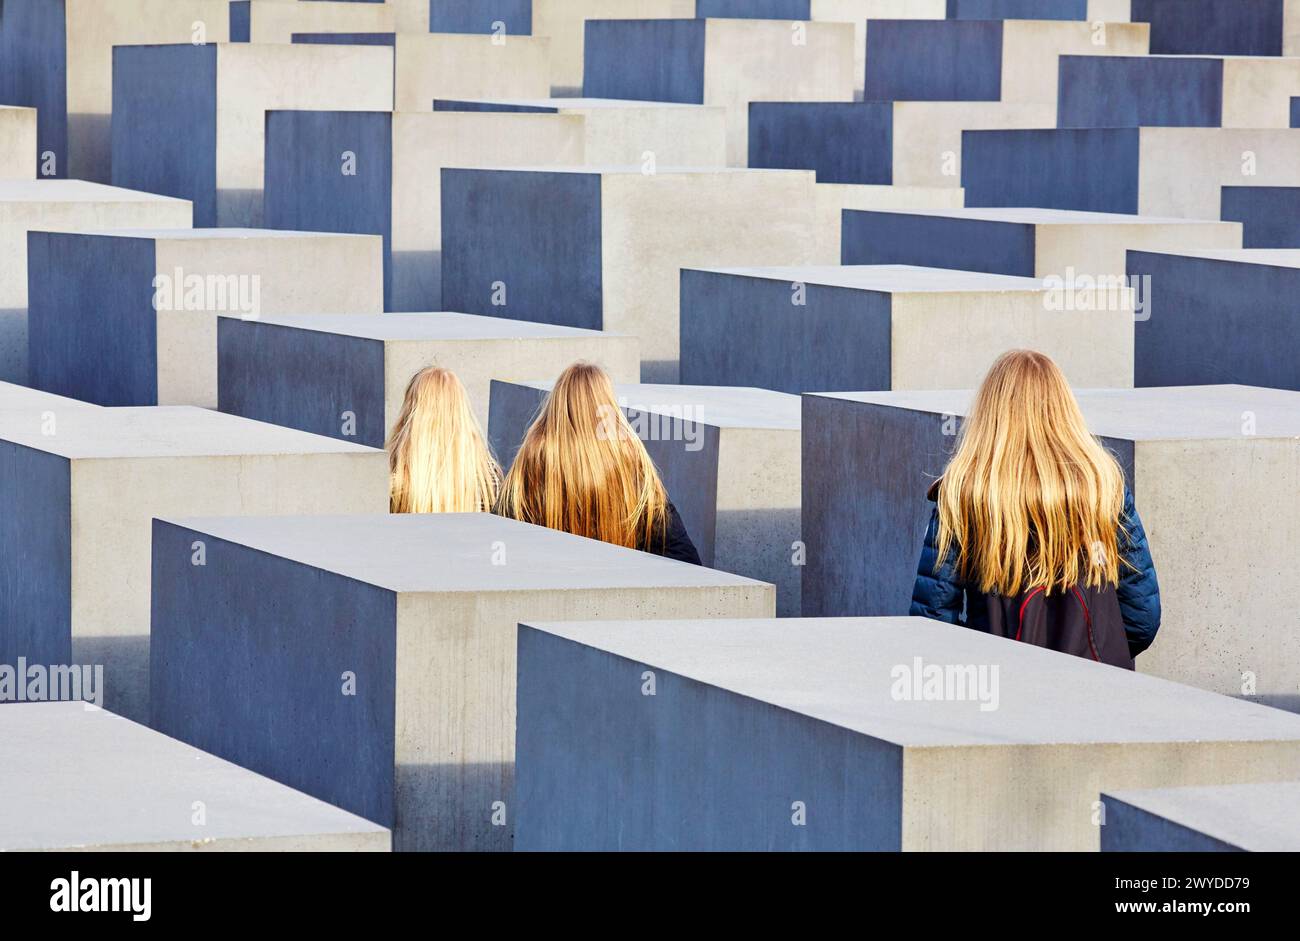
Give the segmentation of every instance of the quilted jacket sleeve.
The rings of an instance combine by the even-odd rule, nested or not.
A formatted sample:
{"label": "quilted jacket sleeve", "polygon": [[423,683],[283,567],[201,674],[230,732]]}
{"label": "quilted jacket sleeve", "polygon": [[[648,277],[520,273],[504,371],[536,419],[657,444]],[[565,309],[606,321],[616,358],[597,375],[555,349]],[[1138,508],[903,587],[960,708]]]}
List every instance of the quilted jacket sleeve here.
{"label": "quilted jacket sleeve", "polygon": [[962,613],[964,601],[964,589],[957,579],[955,571],[955,560],[950,553],[943,566],[936,571],[938,530],[938,509],[934,508],[927,528],[918,566],[909,613],[914,616],[920,616],[955,624],[962,624]]}
{"label": "quilted jacket sleeve", "polygon": [[1161,619],[1161,607],[1158,581],[1146,534],[1136,509],[1132,493],[1126,491],[1119,545],[1122,558],[1117,592],[1131,652],[1135,657],[1151,645],[1159,628]]}

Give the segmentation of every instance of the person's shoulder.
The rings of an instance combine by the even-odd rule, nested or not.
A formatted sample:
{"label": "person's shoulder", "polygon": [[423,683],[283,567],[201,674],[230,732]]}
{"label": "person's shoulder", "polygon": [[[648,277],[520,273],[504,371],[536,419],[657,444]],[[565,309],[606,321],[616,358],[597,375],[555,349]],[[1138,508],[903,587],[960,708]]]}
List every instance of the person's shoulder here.
{"label": "person's shoulder", "polygon": [[943,479],[939,478],[932,482],[927,491],[927,499],[931,502],[937,502],[939,493]]}

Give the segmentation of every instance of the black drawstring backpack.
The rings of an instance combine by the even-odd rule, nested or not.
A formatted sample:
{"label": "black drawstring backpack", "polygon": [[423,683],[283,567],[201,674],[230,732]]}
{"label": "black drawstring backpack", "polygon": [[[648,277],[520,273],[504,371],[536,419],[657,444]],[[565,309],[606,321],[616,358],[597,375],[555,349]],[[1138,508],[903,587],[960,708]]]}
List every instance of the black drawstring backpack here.
{"label": "black drawstring backpack", "polygon": [[1135,669],[1116,592],[1112,585],[1099,589],[1075,587],[1065,591],[1056,590],[1049,594],[1041,587],[1010,597],[986,595],[989,633],[1130,670]]}

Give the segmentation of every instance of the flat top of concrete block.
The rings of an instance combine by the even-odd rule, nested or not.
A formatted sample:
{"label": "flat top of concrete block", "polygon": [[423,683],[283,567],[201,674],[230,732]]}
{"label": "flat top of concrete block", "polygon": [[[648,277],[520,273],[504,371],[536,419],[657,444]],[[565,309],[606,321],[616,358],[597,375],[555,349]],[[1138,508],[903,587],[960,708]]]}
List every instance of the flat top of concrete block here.
{"label": "flat top of concrete block", "polygon": [[[899,745],[921,747],[1208,741],[1300,740],[1300,716],[929,619],[894,617],[886,618],[566,622],[527,625],[618,656]],[[997,706],[983,711],[976,697],[962,698],[952,689],[943,700],[917,694],[928,666],[941,672],[985,668],[982,703]],[[975,681],[967,692],[981,689]]]}
{"label": "flat top of concrete block", "polygon": [[0,411],[9,410],[57,409],[72,408],[99,409],[98,405],[30,388],[22,385],[6,382],[0,382]]}
{"label": "flat top of concrete block", "polygon": [[382,236],[361,234],[264,229],[215,228],[170,228],[78,230],[77,234],[124,238],[147,239],[161,241],[221,241],[307,239],[355,240],[359,243],[368,240],[380,240]]}
{"label": "flat top of concrete block", "polygon": [[725,587],[756,586],[761,582],[488,514],[395,514],[355,516],[242,517],[168,520],[179,526],[396,592],[423,593]]}
{"label": "flat top of concrete block", "polygon": [[26,413],[0,411],[0,439],[71,459],[115,459],[128,458],[346,453],[376,453],[373,449],[327,437],[197,407],[169,406],[95,409],[71,408],[58,414],[55,434],[45,434],[39,426],[25,420]]}
{"label": "flat top of concrete block", "polygon": [[[0,711],[0,807],[0,850],[69,849],[79,847],[112,849],[132,845],[280,837],[369,836],[382,840],[385,830],[378,825],[104,710],[89,708],[81,702],[7,703]],[[195,801],[206,805],[206,823],[200,826],[193,823]]]}
{"label": "flat top of concrete block", "polygon": [[610,109],[620,110],[635,109],[686,109],[701,110],[712,107],[693,103],[624,99],[573,97],[575,98],[554,97],[536,99],[490,98],[469,99],[463,98],[442,98],[434,100],[452,103],[485,104],[500,106],[543,108],[562,110],[587,110]]}
{"label": "flat top of concrete block", "polygon": [[1300,851],[1300,782],[1276,782],[1212,786],[1123,790],[1102,794],[1105,800],[1118,800],[1211,837],[1250,851]]}
{"label": "flat top of concrete block", "polygon": [[1151,252],[1155,254],[1160,254],[1277,267],[1300,268],[1300,249],[1262,249],[1185,250]]}
{"label": "flat top of concrete block", "polygon": [[572,338],[624,337],[628,335],[551,324],[453,312],[385,313],[381,315],[285,315],[257,318],[248,322],[265,324],[386,341],[453,341],[458,340]]}
{"label": "flat top of concrete block", "polygon": [[765,267],[709,268],[694,269],[721,274],[791,283],[800,283],[886,293],[1026,292],[1042,293],[1046,290],[1039,279],[979,272],[901,265],[847,265],[839,266]]}
{"label": "flat top of concrete block", "polygon": [[74,202],[96,203],[117,202],[147,202],[189,204],[188,200],[180,199],[74,179],[52,180],[0,180],[0,202],[31,203]]}
{"label": "flat top of concrete block", "polygon": [[[621,405],[638,411],[681,418],[687,421],[716,427],[799,431],[801,425],[801,403],[800,396],[771,390],[746,387],[674,385],[670,384],[615,384],[615,390]],[[554,381],[512,383],[549,393]]]}
{"label": "flat top of concrete block", "polygon": [[647,174],[641,165],[614,165],[610,166],[525,166],[470,168],[445,168],[443,172],[499,172],[522,173],[558,173],[595,176],[622,176],[643,177],[650,179],[667,175],[709,177],[740,174],[765,174],[771,176],[800,176],[815,180],[815,171],[764,168],[714,167],[688,167],[658,166],[653,174]]}
{"label": "flat top of concrete block", "polygon": [[[1124,440],[1243,439],[1243,425],[1249,412],[1254,421],[1254,437],[1288,438],[1300,436],[1300,392],[1236,385],[1128,388],[1124,389],[1077,389],[1076,396],[1093,434]],[[822,393],[809,395],[882,405],[940,415],[965,416],[974,394],[969,390],[926,390],[922,391]]]}
{"label": "flat top of concrete block", "polygon": [[996,208],[960,208],[849,210],[854,211],[875,211],[895,214],[928,216],[1031,225],[1229,225],[1237,223],[1199,219],[1026,207],[1000,207]]}

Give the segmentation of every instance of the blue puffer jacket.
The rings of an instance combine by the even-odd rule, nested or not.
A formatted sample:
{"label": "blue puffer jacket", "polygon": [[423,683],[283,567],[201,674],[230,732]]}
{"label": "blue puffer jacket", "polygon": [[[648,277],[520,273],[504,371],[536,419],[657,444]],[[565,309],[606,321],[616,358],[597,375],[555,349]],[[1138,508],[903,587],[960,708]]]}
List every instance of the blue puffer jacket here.
{"label": "blue puffer jacket", "polygon": [[[1135,507],[1132,494],[1126,490],[1123,513],[1124,522],[1120,534],[1120,550],[1123,558],[1117,592],[1131,653],[1135,657],[1151,645],[1160,626],[1161,610],[1158,582],[1146,535]],[[981,598],[978,589],[964,585],[956,574],[956,552],[951,550],[941,567],[935,568],[938,557],[938,507],[932,511],[920,558],[909,614],[987,630],[985,604],[970,604],[970,598]],[[963,609],[969,614],[963,618]]]}

